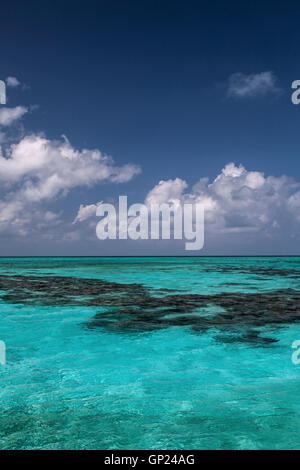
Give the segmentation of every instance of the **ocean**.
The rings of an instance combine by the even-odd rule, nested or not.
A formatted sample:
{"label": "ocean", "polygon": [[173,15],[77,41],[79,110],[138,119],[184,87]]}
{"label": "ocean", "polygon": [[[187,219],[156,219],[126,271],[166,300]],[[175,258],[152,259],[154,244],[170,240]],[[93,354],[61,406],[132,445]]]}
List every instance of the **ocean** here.
{"label": "ocean", "polygon": [[300,257],[166,257],[46,258],[0,258],[0,340],[6,344],[6,363],[0,366],[0,449],[295,449],[300,448],[300,366],[292,362],[293,342],[300,339]]}

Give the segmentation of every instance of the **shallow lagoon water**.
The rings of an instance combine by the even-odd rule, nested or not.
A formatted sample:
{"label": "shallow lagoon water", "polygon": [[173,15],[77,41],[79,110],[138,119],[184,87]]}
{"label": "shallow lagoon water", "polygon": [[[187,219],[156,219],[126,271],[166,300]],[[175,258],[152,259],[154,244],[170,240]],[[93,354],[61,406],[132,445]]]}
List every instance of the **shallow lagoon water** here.
{"label": "shallow lagoon water", "polygon": [[[0,367],[0,449],[295,449],[300,447],[300,367],[291,362],[293,340],[300,339],[300,323],[293,321],[245,326],[228,323],[225,327],[211,326],[197,331],[189,323],[135,330],[135,322],[127,329],[120,320],[117,330],[103,325],[90,327],[92,318],[106,314],[109,306],[54,301],[42,302],[37,294],[29,301],[24,297],[25,287],[8,293],[2,284],[0,295],[0,337],[7,345],[7,364]],[[13,279],[38,278],[63,277],[106,281],[121,284],[139,284],[156,298],[170,295],[214,295],[228,293],[248,293],[260,296],[267,292],[271,294],[289,289],[300,293],[300,258],[257,258],[237,257],[210,258],[0,258],[0,275]],[[185,314],[194,317],[213,316],[221,308],[213,303]],[[266,337],[273,342],[259,340]]]}

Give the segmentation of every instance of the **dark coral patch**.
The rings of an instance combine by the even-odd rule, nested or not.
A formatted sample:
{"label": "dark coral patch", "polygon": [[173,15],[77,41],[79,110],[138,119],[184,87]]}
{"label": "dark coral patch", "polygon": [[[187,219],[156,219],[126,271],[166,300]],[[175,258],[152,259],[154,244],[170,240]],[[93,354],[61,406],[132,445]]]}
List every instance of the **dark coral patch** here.
{"label": "dark coral patch", "polygon": [[152,291],[141,284],[122,284],[103,280],[54,276],[2,276],[0,278],[0,288],[3,300],[14,304],[63,305],[78,305],[102,307],[104,311],[96,313],[86,325],[89,328],[104,328],[108,330],[123,332],[145,332],[175,326],[187,326],[196,331],[201,331],[210,328],[217,328],[222,331],[239,329],[238,336],[223,337],[224,342],[234,342],[239,341],[263,345],[273,342],[273,338],[265,338],[256,333],[249,333],[249,329],[254,328],[259,329],[268,325],[281,325],[300,321],[300,292],[290,289],[277,290],[257,293],[229,292],[205,295],[195,294],[172,294],[162,290]]}

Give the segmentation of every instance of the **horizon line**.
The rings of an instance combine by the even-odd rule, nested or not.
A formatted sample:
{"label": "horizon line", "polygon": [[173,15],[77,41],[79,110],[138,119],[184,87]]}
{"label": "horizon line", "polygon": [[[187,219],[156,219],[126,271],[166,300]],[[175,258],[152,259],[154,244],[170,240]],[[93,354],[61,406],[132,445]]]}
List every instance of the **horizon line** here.
{"label": "horizon line", "polygon": [[244,257],[259,257],[264,258],[269,257],[300,257],[300,254],[292,254],[278,255],[275,254],[271,255],[0,255],[0,259],[15,258],[196,258],[212,258],[229,257],[233,258]]}

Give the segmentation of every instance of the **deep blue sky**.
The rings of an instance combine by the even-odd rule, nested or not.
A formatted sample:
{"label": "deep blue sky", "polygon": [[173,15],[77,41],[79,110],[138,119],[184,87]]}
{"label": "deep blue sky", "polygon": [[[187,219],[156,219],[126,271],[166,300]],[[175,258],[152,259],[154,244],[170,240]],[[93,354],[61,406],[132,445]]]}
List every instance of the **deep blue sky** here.
{"label": "deep blue sky", "polygon": [[[300,180],[299,136],[300,132],[300,108],[291,104],[291,82],[300,77],[299,47],[300,43],[300,9],[296,2],[268,2],[152,1],[21,1],[1,3],[1,50],[0,77],[15,76],[28,86],[27,91],[9,91],[9,106],[35,104],[40,107],[26,118],[26,131],[42,131],[54,139],[65,133],[75,147],[98,148],[114,157],[118,164],[133,162],[142,166],[142,174],[123,186],[121,193],[127,192],[136,201],[142,201],[147,193],[159,180],[180,177],[193,184],[203,176],[214,178],[228,162],[242,163],[246,168],[277,176],[287,174]],[[253,74],[272,70],[282,91],[279,95],[244,101],[226,99],[226,82],[232,73]],[[102,198],[119,194],[121,189],[110,185],[104,188],[95,187],[87,193],[77,193],[65,200],[66,210],[72,210],[80,203],[92,203]]]}

